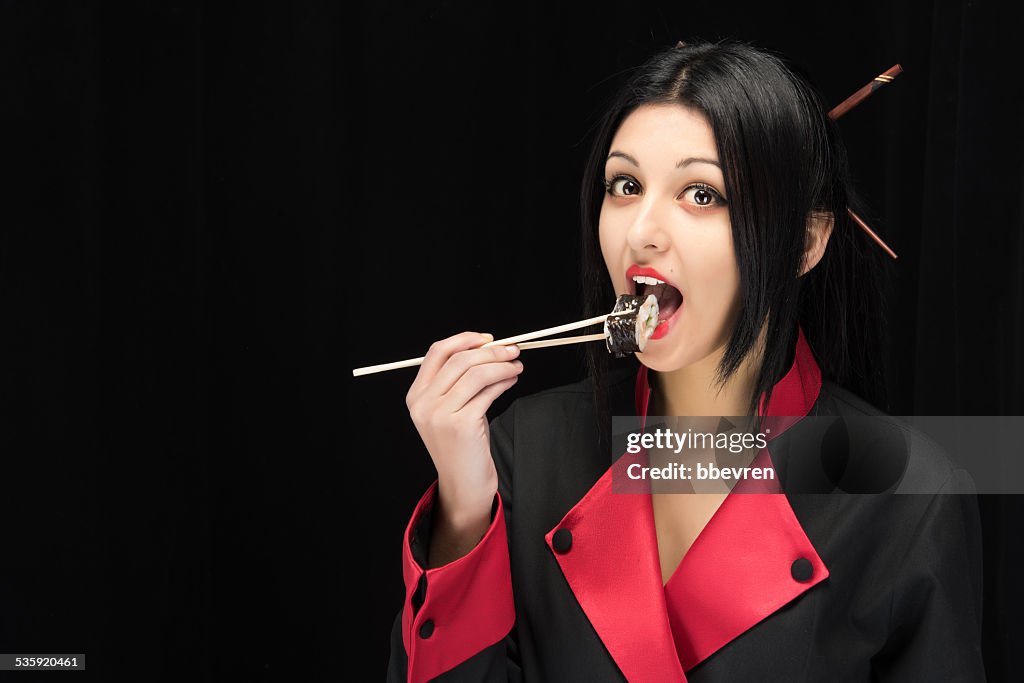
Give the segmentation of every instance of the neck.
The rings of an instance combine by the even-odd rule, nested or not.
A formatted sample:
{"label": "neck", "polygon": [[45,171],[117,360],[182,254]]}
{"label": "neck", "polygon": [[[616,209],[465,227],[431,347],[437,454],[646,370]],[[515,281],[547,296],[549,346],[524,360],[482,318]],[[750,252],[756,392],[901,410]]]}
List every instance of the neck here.
{"label": "neck", "polygon": [[724,346],[698,362],[679,369],[667,372],[648,371],[652,392],[650,414],[672,416],[750,416],[750,401],[761,364],[764,336],[762,331],[759,341],[724,385],[716,385],[716,372],[725,350]]}

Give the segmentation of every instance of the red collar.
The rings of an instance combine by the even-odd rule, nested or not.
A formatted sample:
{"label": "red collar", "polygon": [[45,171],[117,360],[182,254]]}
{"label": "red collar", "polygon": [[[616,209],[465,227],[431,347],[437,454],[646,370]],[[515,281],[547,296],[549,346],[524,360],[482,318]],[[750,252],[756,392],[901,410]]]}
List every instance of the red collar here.
{"label": "red collar", "polygon": [[[666,586],[662,581],[650,495],[612,492],[613,472],[630,460],[622,456],[613,464],[585,495],[545,537],[552,552],[584,612],[628,681],[686,681],[684,670],[690,670],[714,652],[827,577],[830,573],[807,537],[784,493],[730,494],[695,541]],[[799,329],[793,363],[786,375],[775,385],[766,416],[805,416],[819,395],[821,374],[803,334]],[[645,366],[637,374],[635,396],[638,415],[645,418],[651,395]],[[560,528],[571,531],[571,544],[566,552],[556,552],[553,537]],[[798,569],[810,562],[810,579],[804,580]]]}

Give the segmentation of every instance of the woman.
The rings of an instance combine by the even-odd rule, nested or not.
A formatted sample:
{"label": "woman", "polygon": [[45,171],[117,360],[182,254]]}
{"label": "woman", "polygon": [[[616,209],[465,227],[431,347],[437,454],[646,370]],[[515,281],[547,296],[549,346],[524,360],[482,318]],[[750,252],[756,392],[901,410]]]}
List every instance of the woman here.
{"label": "woman", "polygon": [[[747,45],[725,41],[665,49],[639,68],[613,102],[598,131],[584,176],[582,219],[588,316],[608,311],[617,293],[656,293],[662,321],[643,352],[613,368],[602,345],[591,343],[589,379],[520,399],[488,425],[486,409],[524,370],[516,347],[478,348],[492,337],[468,331],[432,345],[406,397],[410,413],[439,474],[412,513],[403,548],[406,601],[393,629],[389,680],[495,681],[984,680],[980,651],[980,547],[976,503],[971,496],[945,495],[963,488],[963,474],[899,426],[899,442],[916,444],[900,456],[901,472],[913,471],[924,495],[862,495],[840,485],[793,493],[613,494],[611,481],[623,459],[611,440],[610,415],[745,416],[881,416],[885,399],[881,367],[881,253],[846,215],[856,205],[841,139],[817,91],[776,57]],[[892,464],[872,447],[858,454],[873,473]],[[802,466],[770,446],[771,462],[792,474]]]}

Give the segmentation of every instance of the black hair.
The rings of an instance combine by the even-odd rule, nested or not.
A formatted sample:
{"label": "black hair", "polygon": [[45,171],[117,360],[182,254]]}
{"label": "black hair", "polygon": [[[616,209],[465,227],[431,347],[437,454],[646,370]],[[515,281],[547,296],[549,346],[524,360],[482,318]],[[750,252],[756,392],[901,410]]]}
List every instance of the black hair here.
{"label": "black hair", "polygon": [[[849,218],[847,207],[861,216],[868,215],[852,184],[845,146],[820,92],[799,67],[789,65],[783,58],[747,43],[726,39],[713,43],[701,42],[664,49],[633,70],[598,121],[582,178],[581,208],[584,310],[588,317],[609,311],[615,299],[598,240],[598,223],[605,192],[604,170],[612,139],[624,119],[639,106],[671,103],[693,108],[705,115],[713,132],[723,172],[734,247],[739,270],[741,310],[718,369],[718,383],[725,383],[754,348],[763,325],[767,325],[763,358],[750,399],[749,413],[756,416],[761,395],[766,399],[792,363],[799,323],[826,379],[841,385],[877,406],[888,409],[884,354],[885,253]],[[607,386],[610,356],[601,344],[590,344],[586,352],[594,388],[601,444],[608,443],[610,425]],[[807,221],[812,212],[831,213],[834,219],[831,235],[819,264],[803,276],[799,275],[805,248]]]}

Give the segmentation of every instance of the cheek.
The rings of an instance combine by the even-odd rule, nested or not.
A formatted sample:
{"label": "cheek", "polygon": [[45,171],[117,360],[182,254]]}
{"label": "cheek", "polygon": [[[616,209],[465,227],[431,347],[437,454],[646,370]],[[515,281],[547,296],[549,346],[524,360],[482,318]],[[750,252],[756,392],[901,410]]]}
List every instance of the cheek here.
{"label": "cheek", "polygon": [[703,313],[717,316],[726,315],[739,299],[739,275],[738,266],[732,250],[731,237],[712,240],[693,249],[684,264],[684,268],[694,277],[687,277],[688,285],[695,295],[693,304],[698,304]]}

